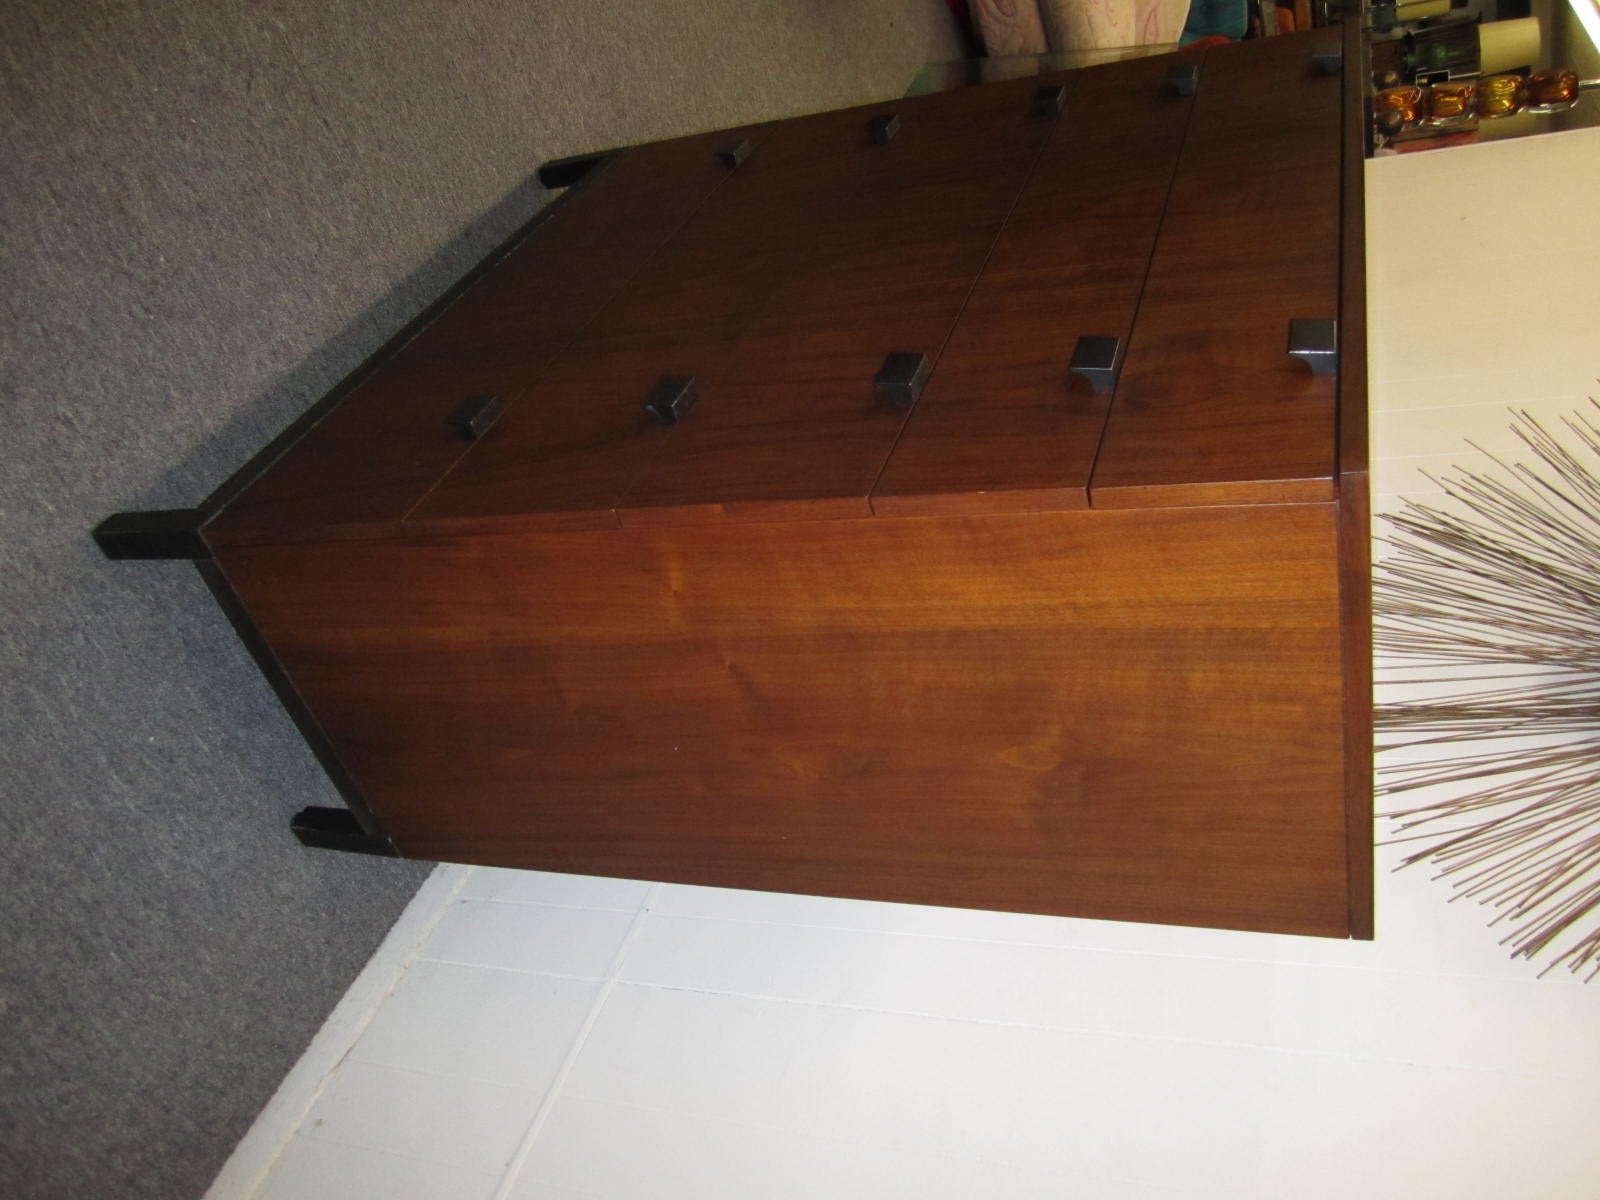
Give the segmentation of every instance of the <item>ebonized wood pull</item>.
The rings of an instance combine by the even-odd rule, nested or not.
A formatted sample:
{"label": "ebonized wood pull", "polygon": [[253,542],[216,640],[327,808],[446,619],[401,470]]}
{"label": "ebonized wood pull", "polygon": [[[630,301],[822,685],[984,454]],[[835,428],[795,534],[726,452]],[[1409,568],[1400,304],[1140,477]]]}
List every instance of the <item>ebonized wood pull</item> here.
{"label": "ebonized wood pull", "polygon": [[484,436],[500,416],[503,408],[495,395],[480,394],[467,397],[452,412],[447,419],[447,425],[466,441],[475,441]]}
{"label": "ebonized wood pull", "polygon": [[643,405],[644,410],[660,423],[666,425],[677,425],[699,399],[695,377],[666,375],[660,377],[649,393]]}
{"label": "ebonized wood pull", "polygon": [[872,142],[881,145],[886,144],[891,141],[900,129],[900,121],[896,113],[890,112],[872,117],[867,123],[867,131]]}
{"label": "ebonized wood pull", "polygon": [[1120,337],[1108,335],[1083,335],[1077,340],[1069,365],[1069,372],[1086,379],[1095,392],[1104,393],[1114,390],[1121,364],[1122,350]]}
{"label": "ebonized wood pull", "polygon": [[199,508],[188,509],[119,512],[108,517],[98,524],[91,535],[107,559],[208,559],[211,552],[199,532],[208,515]]}
{"label": "ebonized wood pull", "polygon": [[1032,110],[1035,116],[1049,118],[1059,117],[1064,110],[1066,91],[1063,85],[1038,87],[1035,91]]}
{"label": "ebonized wood pull", "polygon": [[891,352],[885,358],[873,380],[873,386],[897,406],[904,408],[913,405],[926,385],[931,369],[927,357],[921,353],[907,352]]}
{"label": "ebonized wood pull", "polygon": [[1287,353],[1305,362],[1313,376],[1329,376],[1338,374],[1338,333],[1336,320],[1327,318],[1296,318],[1289,321]]}
{"label": "ebonized wood pull", "polygon": [[738,139],[720,146],[712,156],[719,162],[730,169],[735,168],[748,158],[753,148],[750,142],[746,139]]}
{"label": "ebonized wood pull", "polygon": [[1181,96],[1193,96],[1197,90],[1200,74],[1199,64],[1188,64],[1170,68],[1164,77],[1163,90],[1169,94]]}
{"label": "ebonized wood pull", "polygon": [[1319,74],[1327,76],[1336,75],[1342,73],[1343,59],[1343,51],[1342,44],[1337,43],[1320,47],[1313,52],[1313,60]]}
{"label": "ebonized wood pull", "polygon": [[548,189],[557,190],[574,185],[608,157],[610,153],[596,153],[568,157],[552,160],[538,167],[536,172],[539,183]]}

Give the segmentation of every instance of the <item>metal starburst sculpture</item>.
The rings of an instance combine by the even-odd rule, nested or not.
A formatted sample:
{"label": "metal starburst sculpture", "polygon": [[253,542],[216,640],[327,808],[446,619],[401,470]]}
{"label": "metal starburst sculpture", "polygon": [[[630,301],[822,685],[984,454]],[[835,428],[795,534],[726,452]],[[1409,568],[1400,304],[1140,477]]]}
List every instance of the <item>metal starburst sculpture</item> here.
{"label": "metal starburst sculpture", "polygon": [[1590,980],[1600,974],[1600,404],[1566,418],[1555,437],[1524,411],[1513,414],[1512,430],[1532,455],[1526,462],[1484,454],[1494,469],[1481,473],[1463,471],[1434,480],[1451,500],[1434,505],[1410,502],[1387,520],[1391,527],[1373,572],[1380,798],[1408,795],[1412,805],[1383,814],[1394,824],[1394,842],[1411,845],[1403,865],[1430,861],[1458,892],[1493,907],[1514,957],[1541,958]]}

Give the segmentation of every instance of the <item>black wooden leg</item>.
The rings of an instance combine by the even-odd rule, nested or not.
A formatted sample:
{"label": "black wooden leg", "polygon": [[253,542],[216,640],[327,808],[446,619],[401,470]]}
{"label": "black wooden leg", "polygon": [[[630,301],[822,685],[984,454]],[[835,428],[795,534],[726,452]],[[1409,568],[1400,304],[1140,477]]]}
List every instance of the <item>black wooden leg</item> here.
{"label": "black wooden leg", "polygon": [[609,152],[573,156],[552,160],[537,168],[537,178],[544,187],[554,190],[565,188],[576,184],[592,169],[608,157]]}
{"label": "black wooden leg", "polygon": [[104,520],[93,530],[93,537],[106,557],[112,559],[208,559],[211,554],[199,532],[205,516],[200,509],[176,509],[116,513]]}
{"label": "black wooden leg", "polygon": [[354,815],[347,809],[324,807],[307,807],[296,814],[291,823],[291,831],[302,844],[309,847],[388,857],[398,857],[397,851],[386,838],[368,833],[361,826]]}
{"label": "black wooden leg", "polygon": [[350,808],[307,807],[291,821],[291,831],[303,845],[389,857],[400,857],[390,840],[382,834],[299,694],[238,600],[199,533],[205,517],[200,509],[121,512],[105,519],[92,533],[103,553],[110,559],[191,559],[272,687]]}

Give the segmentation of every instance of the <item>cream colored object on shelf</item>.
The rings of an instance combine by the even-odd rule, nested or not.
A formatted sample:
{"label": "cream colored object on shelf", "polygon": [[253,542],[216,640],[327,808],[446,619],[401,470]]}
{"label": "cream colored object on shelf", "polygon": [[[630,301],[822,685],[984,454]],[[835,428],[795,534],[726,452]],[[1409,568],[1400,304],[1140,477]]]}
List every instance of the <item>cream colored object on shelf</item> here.
{"label": "cream colored object on shelf", "polygon": [[1404,0],[1396,6],[1396,18],[1402,22],[1417,21],[1428,17],[1448,14],[1451,10],[1451,0]]}
{"label": "cream colored object on shelf", "polygon": [[1188,15],[1189,0],[968,0],[989,56],[1021,55],[1177,43]]}
{"label": "cream colored object on shelf", "polygon": [[1484,23],[1479,26],[1480,70],[1483,75],[1490,75],[1520,67],[1537,66],[1540,58],[1542,39],[1539,21],[1535,16],[1512,20]]}
{"label": "cream colored object on shelf", "polygon": [[1040,9],[1052,48],[1059,50],[1078,50],[1112,46],[1129,46],[1178,42],[1188,16],[1189,0],[1040,0]]}

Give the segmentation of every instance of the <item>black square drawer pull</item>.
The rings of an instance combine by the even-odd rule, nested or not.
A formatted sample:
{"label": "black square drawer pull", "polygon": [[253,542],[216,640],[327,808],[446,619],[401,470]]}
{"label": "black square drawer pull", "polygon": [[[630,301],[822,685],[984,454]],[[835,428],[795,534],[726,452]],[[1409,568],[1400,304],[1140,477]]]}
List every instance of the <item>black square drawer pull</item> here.
{"label": "black square drawer pull", "polygon": [[1197,90],[1200,74],[1200,68],[1196,63],[1170,68],[1164,79],[1163,87],[1168,93],[1180,96],[1193,96]]}
{"label": "black square drawer pull", "polygon": [[662,425],[677,425],[693,406],[698,398],[698,394],[695,377],[690,376],[665,375],[660,377],[649,393],[643,405],[644,410]]}
{"label": "black square drawer pull", "polygon": [[1121,339],[1111,335],[1083,335],[1077,340],[1069,365],[1069,372],[1087,380],[1095,392],[1102,393],[1114,390],[1121,363]]}
{"label": "black square drawer pull", "polygon": [[931,369],[928,359],[924,354],[909,352],[892,352],[886,356],[873,381],[874,387],[899,407],[909,407],[914,404],[926,385]]}
{"label": "black square drawer pull", "polygon": [[886,144],[891,141],[900,129],[900,121],[897,114],[891,112],[874,116],[867,123],[867,131],[872,141],[877,144]]}
{"label": "black square drawer pull", "polygon": [[1337,321],[1329,318],[1296,318],[1289,321],[1287,353],[1305,362],[1313,375],[1328,376],[1338,374],[1338,340]]}
{"label": "black square drawer pull", "polygon": [[715,151],[713,157],[725,166],[731,169],[736,167],[746,160],[752,152],[751,143],[746,139],[739,139],[723,145]]}
{"label": "black square drawer pull", "polygon": [[1059,117],[1064,110],[1066,91],[1064,86],[1043,86],[1036,89],[1033,104],[1034,116],[1052,118]]}
{"label": "black square drawer pull", "polygon": [[447,425],[466,441],[474,441],[484,436],[500,416],[502,407],[496,396],[487,394],[468,396],[452,412],[447,419]]}

